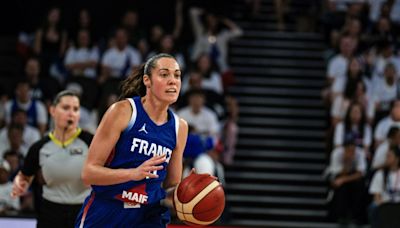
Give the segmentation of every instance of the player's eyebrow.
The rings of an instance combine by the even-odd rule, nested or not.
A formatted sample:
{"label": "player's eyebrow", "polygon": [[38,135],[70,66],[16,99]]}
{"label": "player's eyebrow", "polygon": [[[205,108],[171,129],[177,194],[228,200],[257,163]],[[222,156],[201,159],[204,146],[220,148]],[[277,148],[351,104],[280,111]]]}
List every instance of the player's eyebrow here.
{"label": "player's eyebrow", "polygon": [[[171,69],[165,68],[160,68],[159,71],[165,70],[168,71]],[[175,72],[181,72],[181,70],[180,69],[176,69]]]}

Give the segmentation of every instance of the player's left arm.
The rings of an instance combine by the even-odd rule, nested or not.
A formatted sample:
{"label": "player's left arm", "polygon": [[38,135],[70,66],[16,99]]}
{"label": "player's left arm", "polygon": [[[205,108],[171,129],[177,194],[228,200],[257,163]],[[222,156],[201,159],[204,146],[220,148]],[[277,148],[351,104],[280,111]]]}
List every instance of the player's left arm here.
{"label": "player's left arm", "polygon": [[174,187],[181,181],[183,169],[183,152],[186,145],[187,138],[188,134],[188,125],[186,121],[182,119],[180,119],[180,121],[178,133],[178,138],[176,146],[172,153],[171,158],[167,167],[167,175],[165,180],[164,181],[163,185],[164,189],[168,189],[172,187]]}

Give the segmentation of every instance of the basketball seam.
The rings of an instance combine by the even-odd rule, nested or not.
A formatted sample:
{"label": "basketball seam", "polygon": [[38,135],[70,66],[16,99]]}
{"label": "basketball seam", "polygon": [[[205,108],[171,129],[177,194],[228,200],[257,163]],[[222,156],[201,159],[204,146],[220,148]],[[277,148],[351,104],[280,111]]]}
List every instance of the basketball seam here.
{"label": "basketball seam", "polygon": [[[201,214],[209,212],[213,210],[219,206],[219,203],[218,205],[214,207],[204,211],[200,212],[196,212],[196,214]],[[194,213],[189,213],[181,212],[179,213],[186,214],[192,214]],[[211,192],[216,190],[216,188],[215,188],[208,193],[209,195]]]}

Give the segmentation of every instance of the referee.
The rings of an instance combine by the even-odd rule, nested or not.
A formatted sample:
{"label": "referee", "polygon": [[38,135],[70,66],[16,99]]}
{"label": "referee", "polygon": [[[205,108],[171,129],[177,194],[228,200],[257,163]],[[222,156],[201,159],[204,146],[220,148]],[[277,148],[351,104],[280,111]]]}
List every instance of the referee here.
{"label": "referee", "polygon": [[54,123],[54,129],[43,138],[35,143],[31,146],[25,159],[23,167],[14,180],[12,195],[16,197],[23,195],[27,190],[35,176],[43,185],[42,200],[39,208],[37,221],[37,227],[74,227],[75,218],[80,209],[85,198],[90,192],[89,186],[85,186],[81,179],[81,172],[84,161],[87,157],[88,149],[93,136],[89,133],[81,130],[78,126],[80,115],[80,101],[78,95],[71,91],[65,90],[57,94],[50,109],[50,113]]}

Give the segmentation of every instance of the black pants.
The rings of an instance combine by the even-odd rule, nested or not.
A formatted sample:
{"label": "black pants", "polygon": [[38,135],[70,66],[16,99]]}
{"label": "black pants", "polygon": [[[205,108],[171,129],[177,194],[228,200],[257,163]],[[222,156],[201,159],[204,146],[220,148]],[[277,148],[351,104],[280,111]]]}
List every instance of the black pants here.
{"label": "black pants", "polygon": [[76,218],[83,204],[73,205],[69,205],[54,203],[47,200],[43,199],[40,210],[38,218],[37,228],[51,228],[55,227],[60,228],[74,228]]}
{"label": "black pants", "polygon": [[357,222],[361,222],[363,219],[363,213],[364,211],[363,206],[363,202],[365,198],[364,190],[364,181],[365,180],[361,179],[356,181],[346,183],[339,187],[334,190],[334,196],[332,200],[332,207],[331,209],[333,213],[333,217],[339,220],[354,220]]}

